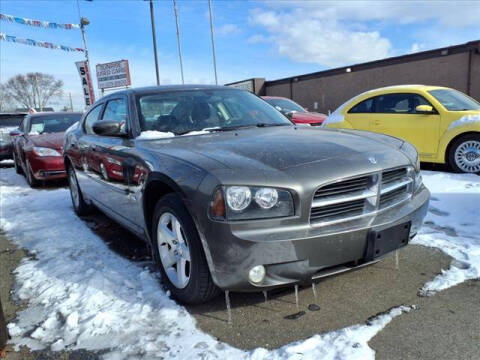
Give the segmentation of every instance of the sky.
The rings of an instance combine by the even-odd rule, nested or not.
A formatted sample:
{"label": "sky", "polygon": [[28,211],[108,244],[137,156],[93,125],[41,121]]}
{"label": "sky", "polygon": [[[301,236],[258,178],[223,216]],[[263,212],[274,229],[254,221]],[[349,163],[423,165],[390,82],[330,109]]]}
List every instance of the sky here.
{"label": "sky", "polygon": [[[457,44],[480,39],[478,20],[480,12],[480,1],[393,1],[353,0],[349,1],[227,0],[212,0],[218,77],[220,84],[256,77],[262,77],[270,80]],[[156,85],[149,7],[148,0],[79,0],[80,14],[90,20],[87,30],[87,42],[92,65],[123,59],[129,59],[132,86]],[[0,46],[0,83],[17,74],[37,71],[52,74],[64,81],[64,98],[53,101],[54,107],[61,107],[68,102],[68,92],[72,95],[75,110],[83,109],[81,82],[74,63],[84,59],[84,54],[48,49],[1,41]],[[207,0],[177,0],[185,79],[185,83],[214,83],[214,76]],[[181,83],[173,6],[172,0],[155,0],[154,4],[160,76],[161,84]],[[26,18],[61,23],[79,23],[79,15],[76,0],[0,0],[0,13]],[[47,29],[0,21],[0,33],[74,47],[83,47],[80,30]],[[93,75],[96,98],[100,95]]]}

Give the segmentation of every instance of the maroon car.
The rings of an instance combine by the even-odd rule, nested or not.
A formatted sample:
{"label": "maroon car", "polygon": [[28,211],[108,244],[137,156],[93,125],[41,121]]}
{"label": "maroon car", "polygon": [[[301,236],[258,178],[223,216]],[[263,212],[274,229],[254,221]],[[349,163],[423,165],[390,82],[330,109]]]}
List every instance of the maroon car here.
{"label": "maroon car", "polygon": [[294,122],[294,123],[299,124],[307,124],[313,126],[320,126],[326,118],[327,116],[324,114],[313,112],[309,112],[298,104],[291,100],[283,97],[265,96],[264,95],[263,99]]}
{"label": "maroon car", "polygon": [[80,120],[82,113],[65,112],[51,113],[37,113],[26,116],[18,129],[9,133],[13,139],[13,156],[16,172],[25,174],[28,182],[33,187],[38,185],[39,181],[67,178],[63,162],[63,136],[65,131],[76,122]]}

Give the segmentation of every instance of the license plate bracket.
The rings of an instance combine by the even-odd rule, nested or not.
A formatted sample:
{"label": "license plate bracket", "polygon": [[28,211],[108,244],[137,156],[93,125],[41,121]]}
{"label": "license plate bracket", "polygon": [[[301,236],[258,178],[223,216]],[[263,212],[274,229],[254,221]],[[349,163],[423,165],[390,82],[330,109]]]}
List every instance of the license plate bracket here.
{"label": "license plate bracket", "polygon": [[365,255],[365,261],[371,261],[388,253],[404,246],[408,244],[411,226],[411,222],[408,222],[400,224],[378,231],[370,230],[367,236],[367,245]]}

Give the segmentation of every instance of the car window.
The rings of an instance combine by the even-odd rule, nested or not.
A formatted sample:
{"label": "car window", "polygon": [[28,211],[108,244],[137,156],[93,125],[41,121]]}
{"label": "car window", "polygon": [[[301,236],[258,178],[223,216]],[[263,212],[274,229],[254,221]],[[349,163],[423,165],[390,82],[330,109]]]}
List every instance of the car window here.
{"label": "car window", "polygon": [[420,95],[411,93],[400,93],[396,94],[389,94],[378,96],[374,99],[374,108],[376,113],[385,113],[408,114],[416,114],[416,107],[420,105],[428,105],[432,106],[430,102]]}
{"label": "car window", "polygon": [[111,100],[107,102],[104,113],[102,119],[107,120],[119,122],[126,122],[127,116],[126,103],[124,99],[114,99],[116,100]]}
{"label": "car window", "polygon": [[99,104],[90,111],[86,117],[85,121],[84,122],[84,130],[85,130],[87,134],[94,134],[92,127],[94,123],[98,121],[103,104]]}
{"label": "car window", "polygon": [[57,114],[53,113],[39,116],[32,116],[30,119],[30,128],[28,133],[32,135],[63,132],[76,122],[81,118],[81,114],[77,113],[66,114],[64,113],[59,113]]}
{"label": "car window", "polygon": [[307,112],[303,108],[296,103],[288,99],[274,98],[268,98],[264,100],[279,110],[282,111],[282,110],[292,112],[290,111],[301,112]]}
{"label": "car window", "polygon": [[293,125],[282,114],[256,96],[246,91],[233,89],[209,90],[195,90],[164,92],[142,94],[137,97],[137,106],[140,125],[142,131],[150,131],[171,132],[175,134],[183,134],[208,128],[234,128],[260,125],[265,126]]}
{"label": "car window", "polygon": [[452,111],[461,111],[476,110],[480,110],[480,103],[464,94],[458,91],[451,89],[438,89],[429,91],[429,93],[437,99],[447,110]]}
{"label": "car window", "polygon": [[348,113],[372,113],[374,110],[373,103],[374,105],[374,98],[370,98],[361,102],[348,111],[350,112]]}

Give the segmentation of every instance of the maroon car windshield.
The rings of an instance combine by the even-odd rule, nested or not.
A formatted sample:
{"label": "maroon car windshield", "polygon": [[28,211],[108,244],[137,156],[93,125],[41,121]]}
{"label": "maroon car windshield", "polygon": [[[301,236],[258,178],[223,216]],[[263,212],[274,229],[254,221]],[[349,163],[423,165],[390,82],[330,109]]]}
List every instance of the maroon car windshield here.
{"label": "maroon car windshield", "polygon": [[42,134],[47,133],[56,133],[65,131],[72,125],[76,122],[80,120],[82,114],[78,114],[53,114],[49,115],[35,116],[30,119],[30,123],[28,133],[34,135]]}

